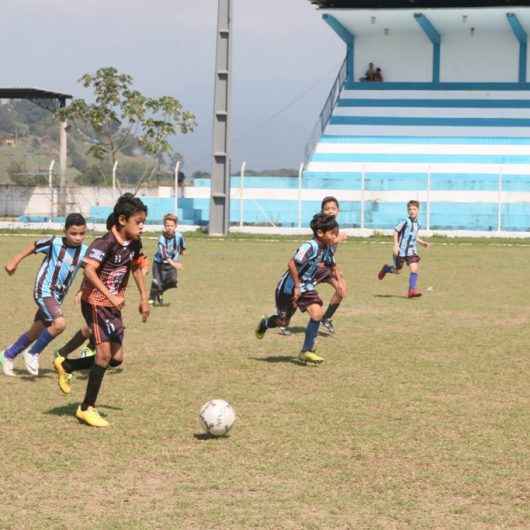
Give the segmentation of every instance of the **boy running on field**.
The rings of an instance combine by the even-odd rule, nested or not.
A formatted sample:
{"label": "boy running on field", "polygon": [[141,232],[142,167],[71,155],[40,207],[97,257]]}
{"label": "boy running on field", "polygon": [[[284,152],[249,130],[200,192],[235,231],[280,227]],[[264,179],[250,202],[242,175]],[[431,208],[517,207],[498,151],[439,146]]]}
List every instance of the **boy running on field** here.
{"label": "boy running on field", "polygon": [[18,354],[23,352],[26,369],[32,376],[37,376],[39,369],[39,355],[52,340],[64,331],[66,324],[61,305],[71,285],[87,251],[87,246],[83,244],[86,232],[86,221],[80,213],[72,213],[66,217],[64,229],[65,233],[64,237],[54,236],[42,239],[32,243],[19,254],[12,258],[4,267],[9,276],[15,273],[20,262],[32,254],[43,253],[45,257],[38,271],[33,294],[38,308],[32,326],[13,343],[0,353],[0,359],[4,375],[9,376],[15,376],[14,370],[14,361]]}
{"label": "boy running on field", "polygon": [[[317,285],[321,283],[328,283],[334,288],[334,292],[329,304],[322,318],[321,324],[329,334],[335,333],[335,328],[332,321],[332,318],[347,293],[347,287],[345,279],[335,261],[335,255],[338,244],[346,240],[347,236],[345,234],[339,233],[336,244],[328,247],[323,259],[319,266],[316,279]],[[340,210],[338,201],[335,197],[327,196],[322,200],[320,213],[337,218]],[[281,327],[280,334],[285,335],[291,335],[290,331],[285,327]],[[335,268],[337,279],[332,275],[333,267]]]}
{"label": "boy running on field", "polygon": [[178,220],[174,214],[166,214],[163,219],[164,227],[164,231],[159,239],[156,253],[153,259],[152,272],[152,280],[149,301],[152,304],[164,305],[163,298],[163,294],[167,289],[176,288],[178,284],[177,271],[184,267],[179,261],[179,256],[184,255],[186,248],[185,241],[181,233],[177,232]]}
{"label": "boy running on field", "polygon": [[417,200],[412,200],[407,203],[408,217],[399,223],[394,229],[393,242],[393,249],[394,265],[383,265],[378,274],[379,280],[383,280],[386,274],[390,273],[399,274],[405,263],[410,267],[408,298],[420,297],[421,295],[417,288],[417,284],[420,258],[417,254],[416,242],[426,248],[430,248],[430,244],[417,236],[421,226],[418,219],[420,204]]}
{"label": "boy running on field", "polygon": [[147,208],[141,200],[128,193],[119,198],[114,208],[111,230],[105,235],[97,239],[90,245],[85,258],[85,277],[82,287],[82,312],[96,344],[96,356],[68,361],[58,356],[54,363],[59,379],[59,386],[64,393],[70,393],[70,375],[73,371],[89,367],[93,363],[89,375],[85,397],[83,402],[76,411],[76,417],[91,426],[105,427],[110,424],[98,414],[95,405],[105,372],[108,366],[116,367],[122,363],[124,355],[123,345],[124,331],[121,310],[125,302],[124,295],[131,270],[140,294],[139,310],[145,323],[148,317],[150,309],[141,266],[142,254],[141,236],[147,214]]}
{"label": "boy running on field", "polygon": [[[288,269],[281,278],[276,289],[276,303],[277,313],[270,317],[264,317],[260,322],[256,330],[256,336],[261,340],[269,328],[285,326],[289,321],[297,308],[303,312],[307,311],[311,319],[306,328],[304,343],[298,359],[305,363],[321,363],[324,359],[315,353],[315,343],[323,313],[322,307],[323,303],[315,289],[318,271],[329,246],[336,244],[339,231],[338,224],[334,217],[321,214],[316,214],[311,222],[311,228],[313,232],[313,238],[300,246],[288,264]],[[333,265],[330,271],[331,276],[338,281],[336,269]]]}

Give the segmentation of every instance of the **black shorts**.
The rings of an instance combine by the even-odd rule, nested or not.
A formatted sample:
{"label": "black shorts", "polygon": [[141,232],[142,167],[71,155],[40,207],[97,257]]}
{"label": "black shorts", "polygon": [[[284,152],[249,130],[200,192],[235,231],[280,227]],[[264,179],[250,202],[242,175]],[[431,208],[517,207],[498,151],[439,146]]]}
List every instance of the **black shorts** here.
{"label": "black shorts", "polygon": [[83,316],[92,333],[96,345],[106,342],[112,342],[122,344],[124,336],[124,328],[121,311],[113,307],[100,306],[92,305],[82,300],[81,306]]}
{"label": "black shorts", "polygon": [[177,288],[178,284],[178,278],[177,271],[174,267],[167,263],[159,263],[153,260],[152,273],[152,285],[158,290],[162,292],[172,288]]}
{"label": "black shorts", "polygon": [[321,306],[324,305],[316,290],[307,291],[301,294],[300,298],[295,303],[293,293],[287,293],[282,290],[280,284],[277,288],[275,293],[276,309],[277,314],[282,320],[289,321],[298,308],[301,312],[305,312],[310,305],[317,304]]}
{"label": "black shorts", "polygon": [[421,259],[418,255],[414,254],[413,255],[407,256],[394,256],[394,262],[396,270],[400,270],[404,267],[405,262],[409,267],[411,263],[419,263]]}
{"label": "black shorts", "polygon": [[62,317],[63,315],[61,304],[56,298],[52,297],[45,297],[43,298],[35,298],[35,301],[38,307],[38,309],[35,315],[34,320],[36,322],[42,322],[45,326],[49,326],[58,318]]}

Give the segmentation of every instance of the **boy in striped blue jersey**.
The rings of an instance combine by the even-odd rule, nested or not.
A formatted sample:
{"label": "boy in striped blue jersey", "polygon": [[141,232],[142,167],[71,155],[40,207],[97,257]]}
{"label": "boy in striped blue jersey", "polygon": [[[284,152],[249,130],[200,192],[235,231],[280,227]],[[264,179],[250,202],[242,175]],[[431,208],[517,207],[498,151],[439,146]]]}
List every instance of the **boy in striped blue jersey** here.
{"label": "boy in striped blue jersey", "polygon": [[417,283],[420,258],[417,254],[417,242],[427,249],[431,244],[417,237],[421,226],[418,221],[418,217],[420,205],[418,201],[412,200],[407,203],[408,218],[403,220],[395,227],[393,239],[394,242],[393,247],[394,265],[384,265],[378,273],[379,280],[383,280],[386,274],[391,273],[399,274],[405,263],[410,267],[408,298],[420,297],[421,295],[417,288]]}
{"label": "boy in striped blue jersey", "polygon": [[38,271],[34,288],[34,298],[38,309],[32,325],[28,331],[24,333],[12,344],[0,353],[0,360],[5,376],[16,376],[13,370],[15,357],[22,351],[27,371],[32,375],[37,376],[39,367],[39,355],[54,338],[64,331],[66,324],[62,311],[61,305],[71,285],[87,251],[87,246],[83,244],[86,232],[86,222],[83,216],[78,213],[68,214],[65,223],[65,237],[48,237],[32,243],[19,254],[14,257],[6,264],[5,269],[9,275],[14,274],[21,261],[32,254],[43,253],[45,257]]}
{"label": "boy in striped blue jersey", "polygon": [[[288,263],[288,269],[281,278],[277,286],[275,295],[277,313],[270,317],[263,317],[255,331],[257,338],[262,339],[269,328],[281,327],[287,325],[294,312],[298,309],[303,312],[308,311],[310,320],[306,328],[304,343],[298,359],[305,363],[321,363],[324,359],[315,353],[315,343],[323,313],[323,303],[315,288],[319,268],[325,258],[329,247],[336,244],[339,231],[338,223],[334,217],[316,213],[311,222],[311,227],[314,238],[302,244]],[[332,264],[330,274],[336,279],[336,268]]]}
{"label": "boy in striped blue jersey", "polygon": [[164,305],[163,298],[163,294],[166,290],[177,287],[178,282],[177,271],[182,269],[183,265],[178,261],[180,256],[185,254],[186,247],[185,240],[181,233],[177,232],[178,220],[174,214],[166,214],[163,219],[164,227],[164,231],[160,237],[157,246],[157,250],[153,259],[152,274],[152,281],[149,298],[149,303],[152,304]]}

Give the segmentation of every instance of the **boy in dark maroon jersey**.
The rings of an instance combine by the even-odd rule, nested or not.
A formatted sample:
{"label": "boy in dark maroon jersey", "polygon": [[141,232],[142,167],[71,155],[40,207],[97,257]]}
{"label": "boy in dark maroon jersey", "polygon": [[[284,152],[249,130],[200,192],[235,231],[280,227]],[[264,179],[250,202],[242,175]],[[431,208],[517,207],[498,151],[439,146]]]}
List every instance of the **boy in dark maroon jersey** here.
{"label": "boy in dark maroon jersey", "polygon": [[69,393],[70,375],[73,371],[89,367],[93,363],[88,380],[85,399],[76,412],[76,417],[91,426],[105,427],[110,424],[101,417],[96,409],[95,404],[107,366],[117,367],[122,363],[124,354],[123,345],[124,329],[121,312],[124,302],[124,296],[131,270],[141,298],[139,308],[143,321],[147,320],[150,310],[141,264],[143,259],[141,237],[147,214],[147,208],[139,198],[127,193],[119,198],[114,208],[111,228],[107,234],[93,241],[88,250],[84,260],[85,266],[84,271],[85,277],[82,287],[82,313],[92,333],[96,347],[96,358],[84,358],[73,360],[58,357],[55,362],[55,367],[59,377],[59,386],[64,393]]}

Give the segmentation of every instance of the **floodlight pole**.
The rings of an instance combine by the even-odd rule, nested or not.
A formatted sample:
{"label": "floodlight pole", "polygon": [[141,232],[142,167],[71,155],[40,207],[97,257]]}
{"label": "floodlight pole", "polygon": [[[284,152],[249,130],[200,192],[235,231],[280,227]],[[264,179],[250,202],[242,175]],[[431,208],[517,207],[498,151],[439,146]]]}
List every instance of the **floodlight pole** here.
{"label": "floodlight pole", "polygon": [[[67,122],[61,120],[59,134],[59,198],[58,203],[59,215],[66,215],[67,203],[66,175],[67,157]],[[59,104],[62,109],[66,106],[66,99],[61,99]]]}
{"label": "floodlight pole", "polygon": [[216,47],[215,84],[213,140],[213,166],[211,180],[211,193],[209,217],[209,235],[214,236],[227,235],[229,227],[230,191],[230,125],[231,117],[230,113],[231,93],[231,44],[232,8],[233,0],[218,0],[218,13]]}

